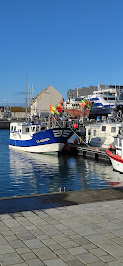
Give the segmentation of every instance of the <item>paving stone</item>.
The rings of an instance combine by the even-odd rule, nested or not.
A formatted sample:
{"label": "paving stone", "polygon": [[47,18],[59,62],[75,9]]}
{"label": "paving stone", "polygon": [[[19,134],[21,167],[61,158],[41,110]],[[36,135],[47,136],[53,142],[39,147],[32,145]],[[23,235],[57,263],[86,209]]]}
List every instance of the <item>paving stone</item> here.
{"label": "paving stone", "polygon": [[53,249],[51,250],[55,251],[62,248],[62,246],[58,244],[52,245],[54,244],[51,244],[49,245],[50,249]]}
{"label": "paving stone", "polygon": [[5,225],[6,225],[10,228],[17,226],[21,226],[16,220],[11,218],[12,219],[8,219],[4,220]]}
{"label": "paving stone", "polygon": [[59,243],[66,241],[72,240],[69,238],[69,237],[63,234],[59,235],[53,235],[52,238]]}
{"label": "paving stone", "polygon": [[[62,233],[64,233],[64,234],[69,236],[72,237],[72,236],[74,237],[75,236],[77,235],[72,229],[69,229],[69,228],[65,229],[62,230]],[[75,235],[73,236],[73,235]]]}
{"label": "paving stone", "polygon": [[84,237],[86,238],[93,243],[96,244],[99,242],[101,242],[106,240],[108,239],[104,236],[98,233],[95,234],[86,236]]}
{"label": "paving stone", "polygon": [[11,264],[13,265],[11,266],[26,266],[30,264],[28,264],[24,262],[24,263]]}
{"label": "paving stone", "polygon": [[74,231],[82,236],[86,236],[95,234],[95,231],[92,229],[86,226],[82,225],[83,226],[74,228]]}
{"label": "paving stone", "polygon": [[0,237],[0,246],[6,244],[8,244],[7,240],[3,237]]}
{"label": "paving stone", "polygon": [[28,232],[24,234],[22,233],[21,235],[20,231],[18,235],[17,233],[18,238],[22,240],[29,240],[34,239],[34,235],[29,232]]}
{"label": "paving stone", "polygon": [[20,225],[21,226],[16,226],[11,228],[12,231],[16,234],[27,234],[30,232],[22,226]]}
{"label": "paving stone", "polygon": [[61,231],[65,230],[66,228],[68,231],[68,227],[62,224],[55,224],[54,227]]}
{"label": "paving stone", "polygon": [[70,248],[75,247],[79,247],[80,246],[77,242],[70,240],[69,241],[61,242],[60,241],[60,245],[67,249]]}
{"label": "paving stone", "polygon": [[19,248],[23,248],[27,246],[20,240],[14,240],[9,243],[16,249]]}
{"label": "paving stone", "polygon": [[103,266],[107,265],[107,263],[98,261],[99,262],[89,263],[86,265],[90,266]]}
{"label": "paving stone", "polygon": [[[77,241],[78,243],[78,240],[83,238],[84,240],[84,237],[83,237],[78,234],[74,232],[73,233],[75,234],[70,235],[72,234],[68,235],[70,234],[67,235],[71,237],[70,238]],[[81,244],[81,243],[80,242],[80,244]]]}
{"label": "paving stone", "polygon": [[92,243],[83,245],[82,244],[83,248],[84,248],[88,250],[95,249],[99,248],[98,247]]}
{"label": "paving stone", "polygon": [[61,249],[56,250],[55,253],[60,256],[61,255],[68,254],[68,251],[65,249],[61,247]]}
{"label": "paving stone", "polygon": [[39,240],[37,239],[32,239],[30,240],[25,240],[24,243],[31,249],[39,248],[42,247],[42,248],[46,246]]}
{"label": "paving stone", "polygon": [[14,236],[15,235],[10,229],[9,231],[9,227],[8,229],[3,231],[2,234],[4,237],[9,236]]}
{"label": "paving stone", "polygon": [[108,255],[101,256],[103,255],[99,256],[102,261],[106,262],[115,261],[117,259],[113,257],[114,256]]}
{"label": "paving stone", "polygon": [[9,236],[5,236],[5,239],[9,242],[13,241],[14,240],[18,240],[17,236],[15,235],[11,235]]}
{"label": "paving stone", "polygon": [[79,259],[75,259],[73,260],[67,261],[67,264],[70,266],[85,266],[84,262],[83,264]]}
{"label": "paving stone", "polygon": [[57,242],[50,238],[48,239],[42,240],[43,243],[48,246],[49,244],[49,246],[53,245],[57,245]]}
{"label": "paving stone", "polygon": [[1,245],[0,248],[0,254],[5,255],[3,254],[13,253],[14,251],[13,247],[9,244],[5,244],[7,245]]}
{"label": "paving stone", "polygon": [[68,252],[64,254],[61,254],[59,255],[61,259],[62,259],[66,262],[72,260],[76,259],[74,258],[76,257],[72,255],[72,254]]}
{"label": "paving stone", "polygon": [[[41,266],[46,265],[42,262],[40,261],[42,260],[36,259],[30,259],[32,260],[27,260],[28,265],[33,266]],[[18,265],[17,264],[17,266],[18,266]]]}
{"label": "paving stone", "polygon": [[94,249],[96,248],[92,249],[90,249],[90,252],[94,254],[99,257],[101,256],[105,256],[108,255],[107,252],[106,252],[103,250],[99,248]]}
{"label": "paving stone", "polygon": [[60,231],[51,225],[46,225],[44,226],[40,226],[41,230],[46,233],[46,234],[52,236],[53,235],[57,235],[61,232]]}
{"label": "paving stone", "polygon": [[23,216],[27,218],[32,217],[36,217],[37,216],[34,212],[30,211],[24,211],[22,212],[21,212]]}
{"label": "paving stone", "polygon": [[111,266],[123,266],[122,262],[116,261],[112,261],[114,262],[108,262],[108,265]]}
{"label": "paving stone", "polygon": [[57,215],[61,214],[61,210],[60,212],[57,208],[50,208],[52,209],[48,209],[46,210],[45,208],[45,213],[48,213],[46,214],[53,216],[51,215],[57,214],[59,214]]}
{"label": "paving stone", "polygon": [[17,248],[16,251],[20,254],[22,254],[27,253],[32,251],[27,247],[23,247],[25,248]]}
{"label": "paving stone", "polygon": [[121,256],[123,255],[123,247],[114,242],[110,240],[106,240],[108,241],[99,242],[101,243],[98,242],[98,246],[104,250],[111,255],[116,257]]}
{"label": "paving stone", "polygon": [[82,260],[82,262],[87,264],[92,263],[101,262],[101,261],[98,257],[93,254],[89,252],[90,253],[82,254],[78,254],[77,257],[78,258]]}
{"label": "paving stone", "polygon": [[56,254],[52,252],[49,248],[46,247],[44,248],[33,249],[33,251],[42,261],[47,260],[48,260],[52,259],[57,258]]}
{"label": "paving stone", "polygon": [[1,256],[0,254],[0,261],[2,264],[2,266],[6,265],[7,266],[20,263],[23,263],[24,261],[19,254],[18,254],[14,252],[10,254],[7,254],[7,252],[5,256],[5,253]]}
{"label": "paving stone", "polygon": [[83,254],[84,253],[88,253],[88,251],[82,247],[76,247],[74,248],[69,248],[68,251],[74,255]]}
{"label": "paving stone", "polygon": [[117,237],[115,235],[115,238],[113,238],[113,241],[121,245],[123,245],[123,238]]}
{"label": "paving stone", "polygon": [[28,253],[24,253],[21,255],[24,260],[27,261],[28,260],[37,258],[37,256],[32,252],[26,252]]}
{"label": "paving stone", "polygon": [[50,239],[50,236],[49,236],[45,234],[37,236],[36,236],[39,240]]}
{"label": "paving stone", "polygon": [[67,265],[63,260],[59,259],[54,259],[50,260],[45,260],[44,263],[48,266],[66,266]]}

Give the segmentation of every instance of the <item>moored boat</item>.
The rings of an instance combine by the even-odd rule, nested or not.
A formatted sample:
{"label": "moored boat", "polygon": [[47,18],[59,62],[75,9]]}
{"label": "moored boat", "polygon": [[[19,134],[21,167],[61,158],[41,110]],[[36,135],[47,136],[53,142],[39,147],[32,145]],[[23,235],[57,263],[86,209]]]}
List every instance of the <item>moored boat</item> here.
{"label": "moored boat", "polygon": [[63,111],[70,115],[73,118],[88,118],[90,113],[91,108],[91,104],[89,100],[89,102],[84,101],[86,100],[81,98],[73,99],[74,98],[70,99],[65,102],[64,101],[63,107]]}
{"label": "moored boat", "polygon": [[110,147],[106,150],[106,152],[108,155],[111,161],[113,169],[121,173],[123,173],[123,127],[122,127],[117,137],[115,137],[115,143],[113,147],[112,146],[108,146]]}
{"label": "moored boat", "polygon": [[114,137],[116,137],[119,133],[120,130],[122,126],[122,123],[118,121],[112,122],[113,121],[104,120],[106,121],[98,122],[93,124],[89,124],[85,126],[86,132],[86,143],[90,145],[90,146],[104,148],[102,149],[106,149],[110,146],[108,145],[114,145]]}
{"label": "moored boat", "polygon": [[42,129],[40,124],[36,124],[24,122],[11,122],[10,127],[10,133],[9,146],[15,149],[28,152],[39,153],[44,153],[61,152],[63,149],[68,139],[72,136],[74,132],[69,128],[54,127],[44,128]]}

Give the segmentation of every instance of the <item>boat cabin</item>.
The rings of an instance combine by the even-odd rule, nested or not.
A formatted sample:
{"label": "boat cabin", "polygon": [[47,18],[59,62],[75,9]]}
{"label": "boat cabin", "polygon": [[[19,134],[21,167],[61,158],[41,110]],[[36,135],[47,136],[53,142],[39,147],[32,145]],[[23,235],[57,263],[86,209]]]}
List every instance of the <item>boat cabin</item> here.
{"label": "boat cabin", "polygon": [[114,122],[108,123],[110,122],[97,122],[99,123],[87,125],[86,128],[86,143],[90,145],[91,146],[95,147],[108,148],[109,145],[113,145],[114,143],[114,137],[116,137],[119,133],[120,128],[121,130],[121,122],[118,123]]}
{"label": "boat cabin", "polygon": [[14,123],[16,122],[10,124],[10,132],[13,133],[17,132],[21,134],[29,134],[31,135],[39,131],[41,130],[39,129],[41,129],[39,124],[34,125],[31,123],[16,123],[18,122]]}

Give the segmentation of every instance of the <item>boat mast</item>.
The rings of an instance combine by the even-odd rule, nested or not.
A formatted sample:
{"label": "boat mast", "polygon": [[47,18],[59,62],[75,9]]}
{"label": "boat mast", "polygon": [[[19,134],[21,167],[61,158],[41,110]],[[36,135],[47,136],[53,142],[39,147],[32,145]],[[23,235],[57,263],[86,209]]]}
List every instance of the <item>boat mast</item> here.
{"label": "boat mast", "polygon": [[26,76],[26,93],[25,104],[26,114],[25,118],[27,123],[27,74]]}

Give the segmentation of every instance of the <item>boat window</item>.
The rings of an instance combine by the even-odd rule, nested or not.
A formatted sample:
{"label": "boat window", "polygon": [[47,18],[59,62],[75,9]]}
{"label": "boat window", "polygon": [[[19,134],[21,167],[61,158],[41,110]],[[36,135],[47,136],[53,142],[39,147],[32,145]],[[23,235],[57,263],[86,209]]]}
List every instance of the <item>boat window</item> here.
{"label": "boat window", "polygon": [[88,133],[88,135],[91,135],[91,130],[89,128]]}
{"label": "boat window", "polygon": [[121,145],[121,138],[119,138],[119,148]]}
{"label": "boat window", "polygon": [[37,126],[36,129],[36,131],[39,131],[39,126]]}
{"label": "boat window", "polygon": [[27,127],[25,131],[28,132],[29,132],[29,128]]}
{"label": "boat window", "polygon": [[14,128],[14,131],[16,131],[16,125]]}
{"label": "boat window", "polygon": [[20,131],[21,133],[21,128]]}
{"label": "boat window", "polygon": [[96,136],[96,130],[94,130],[93,133],[94,136]]}
{"label": "boat window", "polygon": [[35,126],[33,126],[32,129],[33,133],[35,130]]}
{"label": "boat window", "polygon": [[116,132],[116,127],[111,127],[111,132],[114,133]]}
{"label": "boat window", "polygon": [[102,131],[106,131],[106,126],[102,126]]}
{"label": "boat window", "polygon": [[13,126],[12,125],[11,130],[13,130]]}

